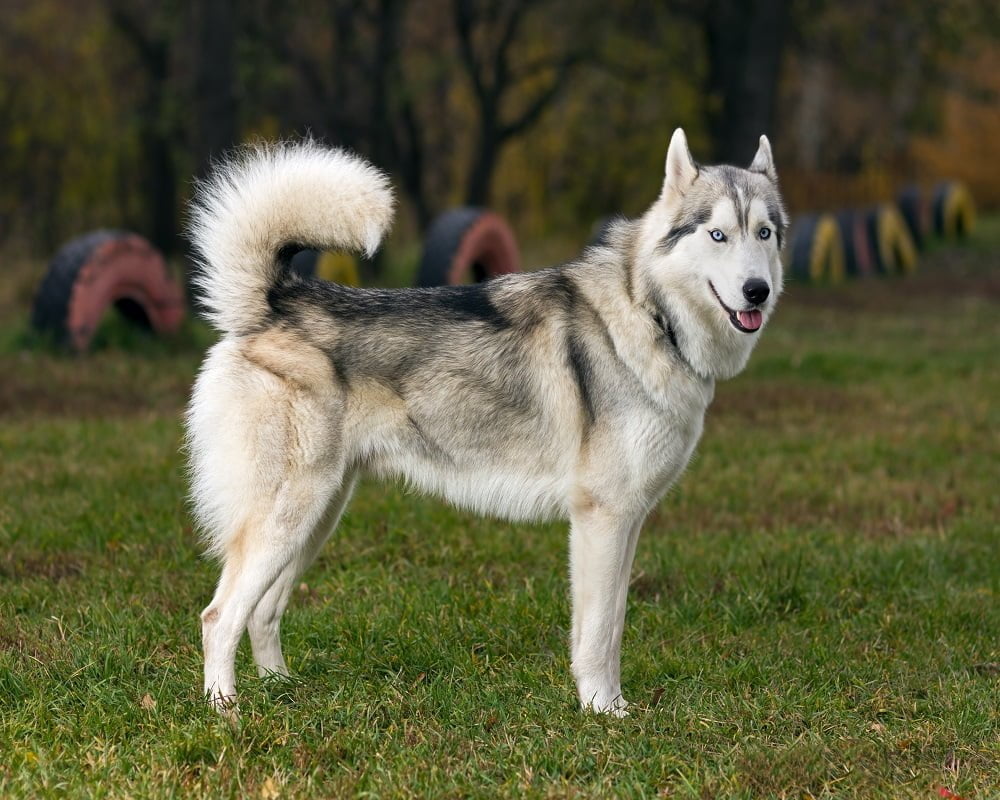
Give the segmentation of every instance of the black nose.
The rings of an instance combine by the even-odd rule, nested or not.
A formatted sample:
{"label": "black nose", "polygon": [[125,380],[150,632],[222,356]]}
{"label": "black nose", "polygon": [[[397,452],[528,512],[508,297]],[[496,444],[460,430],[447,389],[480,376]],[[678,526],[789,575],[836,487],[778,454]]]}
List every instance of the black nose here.
{"label": "black nose", "polygon": [[758,305],[764,302],[769,297],[770,289],[766,281],[758,278],[753,278],[746,281],[743,287],[743,294],[750,303]]}

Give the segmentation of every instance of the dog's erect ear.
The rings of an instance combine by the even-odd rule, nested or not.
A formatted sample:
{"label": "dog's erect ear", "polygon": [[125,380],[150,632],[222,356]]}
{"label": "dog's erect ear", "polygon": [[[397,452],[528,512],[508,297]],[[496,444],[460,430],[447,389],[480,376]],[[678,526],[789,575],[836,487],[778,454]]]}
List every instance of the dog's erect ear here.
{"label": "dog's erect ear", "polygon": [[766,135],[761,135],[758,149],[748,169],[753,172],[757,172],[765,175],[773,182],[777,182],[777,174],[775,169],[771,147],[768,139]]}
{"label": "dog's erect ear", "polygon": [[665,167],[665,179],[661,196],[668,197],[676,193],[683,194],[694,181],[698,174],[698,168],[691,156],[683,129],[677,128],[673,134],[669,145]]}

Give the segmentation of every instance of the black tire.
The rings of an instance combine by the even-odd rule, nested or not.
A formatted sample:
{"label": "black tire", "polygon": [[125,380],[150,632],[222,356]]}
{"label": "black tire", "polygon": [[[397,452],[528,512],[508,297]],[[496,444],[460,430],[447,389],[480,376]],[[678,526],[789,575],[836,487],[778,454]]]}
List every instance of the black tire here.
{"label": "black tire", "polygon": [[316,267],[319,256],[319,252],[313,249],[303,249],[294,254],[291,258],[289,262],[288,270],[302,278],[311,278],[316,276]]}
{"label": "black tire", "polygon": [[483,208],[461,207],[444,212],[433,223],[427,234],[417,278],[417,285],[423,287],[472,282],[482,282],[502,274],[519,271],[519,255],[516,241],[508,225],[500,216]]}
{"label": "black tire", "polygon": [[35,329],[51,336],[59,343],[65,345],[69,343],[69,331],[67,326],[70,298],[80,270],[97,247],[112,239],[120,239],[127,235],[124,231],[101,229],[72,239],[59,249],[49,262],[48,269],[37,291],[33,306],[31,322]]}
{"label": "black tire", "polygon": [[866,225],[873,256],[873,261],[879,274],[888,275],[898,275],[911,272],[916,268],[917,256],[916,249],[906,224],[897,208],[889,203],[870,208],[866,213]]}
{"label": "black tire", "polygon": [[971,194],[965,185],[956,181],[948,181],[937,184],[932,195],[932,210],[933,228],[936,235],[948,239],[963,239],[971,233],[975,223],[975,207]]}
{"label": "black tire", "polygon": [[841,210],[835,214],[845,257],[845,273],[851,277],[859,276],[859,268],[853,240],[854,213],[850,210]]}
{"label": "black tire", "polygon": [[852,209],[846,209],[837,213],[836,217],[844,252],[846,275],[853,278],[860,277],[868,277],[874,274],[874,266],[866,219],[863,213]]}
{"label": "black tire", "polygon": [[843,249],[837,221],[832,215],[822,213],[797,217],[794,221],[789,250],[789,271],[793,277],[804,282],[838,283],[843,280],[845,270]]}
{"label": "black tire", "polygon": [[872,207],[863,212],[865,216],[865,225],[872,254],[876,274],[883,275],[890,274],[893,270],[893,264],[891,260],[887,261],[879,246],[879,207]]}
{"label": "black tire", "polygon": [[[432,224],[427,234],[417,278],[417,285],[423,287],[439,286],[447,284],[453,256],[458,249],[462,239],[477,220],[485,213],[485,209],[474,207],[462,207],[447,211],[438,216]],[[472,270],[476,283],[482,280],[481,274],[477,274],[477,265],[473,265]]]}
{"label": "black tire", "polygon": [[792,277],[806,282],[810,281],[810,259],[813,235],[818,221],[818,215],[799,215],[794,221],[791,233],[791,240],[789,248],[789,271]]}
{"label": "black tire", "polygon": [[919,186],[911,185],[902,189],[897,196],[897,205],[906,223],[914,243],[918,249],[923,249],[929,230],[930,224],[928,211],[924,194]]}

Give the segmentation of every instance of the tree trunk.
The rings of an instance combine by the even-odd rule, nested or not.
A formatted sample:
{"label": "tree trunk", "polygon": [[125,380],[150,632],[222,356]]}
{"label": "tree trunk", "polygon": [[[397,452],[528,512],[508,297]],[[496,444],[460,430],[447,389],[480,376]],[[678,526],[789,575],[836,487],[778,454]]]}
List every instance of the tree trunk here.
{"label": "tree trunk", "polygon": [[195,143],[198,175],[204,175],[211,161],[237,142],[238,134],[234,55],[237,5],[233,0],[202,0],[194,5],[197,41],[195,95]]}
{"label": "tree trunk", "polygon": [[140,142],[143,165],[145,191],[148,197],[146,231],[152,243],[168,256],[177,252],[180,244],[177,216],[177,183],[171,141],[158,132],[147,130],[141,136]]}
{"label": "tree trunk", "polygon": [[757,149],[759,135],[766,133],[772,136],[781,64],[791,10],[791,0],[717,0],[709,5],[704,22],[709,59],[708,92],[710,98],[709,129],[714,144],[716,160],[743,166],[749,163]]}
{"label": "tree trunk", "polygon": [[179,238],[177,181],[172,138],[165,120],[165,94],[169,68],[167,47],[164,42],[159,42],[149,49],[150,56],[147,60],[146,90],[142,106],[139,137],[140,153],[141,191],[146,196],[144,234],[168,257],[177,252],[181,243]]}
{"label": "tree trunk", "polygon": [[170,35],[161,31],[155,37],[150,31],[157,27],[146,20],[140,21],[140,14],[125,4],[111,2],[109,8],[111,23],[134,50],[144,75],[144,91],[139,106],[139,170],[141,177],[141,193],[145,200],[141,232],[168,256],[177,252],[179,244],[177,180],[173,152],[173,127],[168,115],[166,98],[170,73]]}
{"label": "tree trunk", "polygon": [[490,123],[485,117],[481,122],[482,127],[479,138],[477,148],[468,177],[465,198],[466,204],[476,206],[488,206],[490,199],[493,175],[500,155],[502,141],[496,134],[495,123]]}

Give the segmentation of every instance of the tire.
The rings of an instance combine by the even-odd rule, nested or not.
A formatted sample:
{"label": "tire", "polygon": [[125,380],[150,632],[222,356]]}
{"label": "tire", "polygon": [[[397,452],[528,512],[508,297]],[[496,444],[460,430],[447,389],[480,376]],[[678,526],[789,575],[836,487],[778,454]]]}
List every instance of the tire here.
{"label": "tire", "polygon": [[318,278],[343,285],[357,287],[361,285],[357,258],[349,253],[333,252],[321,252],[311,249],[306,249],[298,252],[292,257],[289,263],[289,270],[303,278]]}
{"label": "tire", "polygon": [[845,274],[849,277],[857,278],[871,277],[875,272],[874,257],[867,231],[866,220],[864,215],[854,210],[842,210],[836,216],[844,252],[845,268]]}
{"label": "tire", "polygon": [[322,252],[316,264],[316,275],[321,279],[348,286],[357,287],[361,286],[357,258],[350,253],[334,252]]}
{"label": "tire", "polygon": [[320,253],[313,249],[303,249],[295,253],[288,263],[288,271],[303,278],[311,278],[316,276],[316,268]]}
{"label": "tire", "polygon": [[866,211],[866,226],[877,272],[886,275],[900,275],[913,272],[917,265],[917,251],[901,213],[893,205],[883,204]]}
{"label": "tire", "polygon": [[901,190],[897,196],[896,203],[903,218],[913,241],[917,248],[922,250],[925,245],[927,237],[931,232],[931,211],[925,195],[918,185],[910,185]]}
{"label": "tire", "polygon": [[971,194],[965,185],[956,181],[949,181],[938,184],[933,191],[931,204],[932,210],[933,227],[935,234],[946,239],[961,239],[970,235],[975,225],[975,205]]}
{"label": "tire", "polygon": [[833,215],[824,213],[798,217],[794,222],[789,249],[789,269],[792,276],[805,282],[818,283],[839,283],[844,279],[845,271],[844,249],[837,220]]}
{"label": "tire", "polygon": [[520,268],[520,254],[514,234],[502,217],[483,208],[463,207],[444,212],[435,220],[427,234],[416,284],[422,287],[480,282],[505,274],[518,272]]}
{"label": "tire", "polygon": [[128,320],[160,334],[170,334],[177,330],[184,318],[184,296],[180,285],[171,277],[161,254],[140,236],[123,231],[99,230],[71,240],[54,255],[36,294],[32,315],[32,324],[37,330],[52,336],[60,343],[80,352],[86,351],[104,313],[113,306]]}

